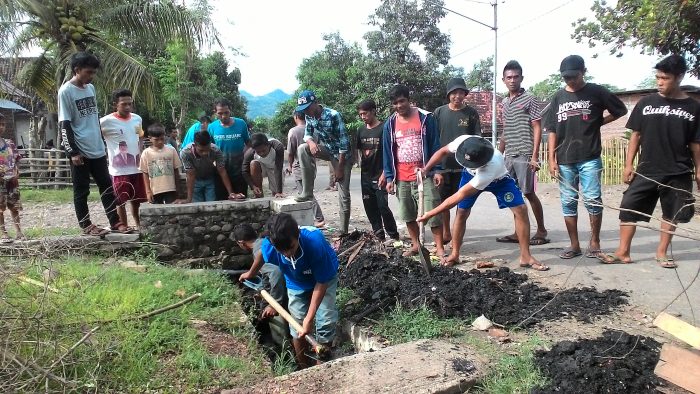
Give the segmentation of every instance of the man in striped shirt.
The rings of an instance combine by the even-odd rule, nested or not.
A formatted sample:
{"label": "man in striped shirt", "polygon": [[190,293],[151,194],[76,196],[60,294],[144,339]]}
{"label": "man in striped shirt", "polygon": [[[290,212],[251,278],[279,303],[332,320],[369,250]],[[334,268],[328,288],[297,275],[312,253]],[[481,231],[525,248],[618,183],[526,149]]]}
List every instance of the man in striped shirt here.
{"label": "man in striped shirt", "polygon": [[[504,154],[506,167],[511,177],[515,179],[522,192],[530,203],[537,225],[537,230],[530,240],[530,245],[541,245],[551,242],[547,238],[547,231],[544,224],[542,205],[535,192],[536,173],[539,168],[539,150],[541,139],[541,113],[539,103],[536,97],[521,87],[523,79],[522,68],[517,61],[511,60],[505,65],[502,79],[508,90],[509,94],[502,102],[504,118],[504,127],[502,136],[499,143],[499,151]],[[505,242],[518,243],[517,235],[513,234],[498,238],[497,242]]]}

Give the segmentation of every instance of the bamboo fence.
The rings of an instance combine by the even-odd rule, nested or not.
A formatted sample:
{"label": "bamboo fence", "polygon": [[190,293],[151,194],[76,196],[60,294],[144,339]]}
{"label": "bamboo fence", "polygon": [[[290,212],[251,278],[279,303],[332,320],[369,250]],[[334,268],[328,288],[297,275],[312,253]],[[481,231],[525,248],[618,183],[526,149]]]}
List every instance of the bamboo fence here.
{"label": "bamboo fence", "polygon": [[19,149],[22,158],[19,163],[20,179],[22,187],[41,188],[59,188],[72,186],[70,167],[70,161],[63,151],[55,149]]}
{"label": "bamboo fence", "polygon": [[[613,138],[602,141],[602,148],[601,157],[603,162],[602,183],[606,185],[610,185],[623,184],[622,180],[628,143],[628,140],[621,138]],[[540,148],[540,159],[541,169],[537,172],[538,182],[545,183],[552,183],[554,180],[549,173],[548,156],[548,147],[546,142],[543,142]]]}

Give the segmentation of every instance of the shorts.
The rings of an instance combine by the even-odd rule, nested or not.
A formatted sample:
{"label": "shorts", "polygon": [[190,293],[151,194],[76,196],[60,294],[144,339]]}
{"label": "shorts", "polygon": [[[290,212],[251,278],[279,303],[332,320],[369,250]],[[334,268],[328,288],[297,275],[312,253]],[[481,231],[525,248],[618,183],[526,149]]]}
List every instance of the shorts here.
{"label": "shorts", "polygon": [[[668,187],[660,185],[637,174],[623,195],[620,208],[633,210],[652,215],[657,203],[660,198],[663,219],[676,223],[688,223],[694,215],[694,204],[695,200],[692,194],[693,180],[692,174],[660,176],[651,178]],[[635,222],[640,221],[649,222],[650,218],[636,213],[625,211],[620,211],[619,218],[621,222]]]}
{"label": "shorts", "polygon": [[509,173],[510,177],[516,180],[518,186],[523,194],[530,194],[535,192],[536,178],[536,172],[529,166],[529,156],[519,155],[515,156],[505,156],[505,165]]}
{"label": "shorts", "polygon": [[[493,181],[483,190],[479,191],[475,194],[460,201],[457,207],[460,209],[471,209],[477,200],[481,193],[486,191],[490,192],[496,197],[499,209],[509,208],[513,208],[524,204],[523,195],[513,179],[507,175],[499,179]],[[460,188],[468,183],[474,177],[468,172],[464,170],[460,183]]]}
{"label": "shorts", "polygon": [[[316,338],[319,343],[328,344],[332,342],[335,337],[336,330],[339,314],[336,304],[336,296],[338,280],[337,276],[328,282],[328,287],[315,315],[315,333],[311,333]],[[297,322],[301,324],[306,316],[311,300],[313,290],[295,290],[287,288],[287,293],[289,301],[288,305],[290,313]],[[296,339],[298,336],[296,330],[290,325],[289,327],[291,336]]]}
{"label": "shorts", "polygon": [[[398,213],[399,219],[408,223],[416,221],[418,214],[418,190],[416,181],[397,181],[397,185]],[[432,178],[425,178],[423,182],[424,188],[424,212],[427,212],[439,206],[441,202],[439,195]],[[430,227],[437,227],[442,225],[442,215],[437,215],[429,219],[426,224]]]}
{"label": "shorts", "polygon": [[0,211],[4,211],[5,209],[16,210],[18,211],[22,209],[20,198],[20,193],[18,185],[16,178],[10,181],[5,181],[0,178]]}
{"label": "shorts", "polygon": [[129,201],[132,201],[142,203],[147,201],[145,186],[143,176],[140,172],[139,174],[121,175],[116,175],[112,177],[114,193],[117,200],[120,205],[124,204]]}
{"label": "shorts", "polygon": [[166,192],[155,194],[153,196],[153,204],[172,204],[177,198],[177,192],[175,191],[168,191],[170,192]]}
{"label": "shorts", "polygon": [[602,203],[601,174],[602,174],[602,160],[599,158],[571,164],[559,164],[560,179],[559,186],[563,216],[577,216],[577,212],[579,196],[579,182],[584,205],[590,215],[601,215],[603,210]]}
{"label": "shorts", "polygon": [[459,190],[459,186],[462,175],[463,170],[453,169],[449,169],[442,173],[443,177],[443,182],[440,188],[440,196],[442,200],[446,200],[446,199],[454,194]]}

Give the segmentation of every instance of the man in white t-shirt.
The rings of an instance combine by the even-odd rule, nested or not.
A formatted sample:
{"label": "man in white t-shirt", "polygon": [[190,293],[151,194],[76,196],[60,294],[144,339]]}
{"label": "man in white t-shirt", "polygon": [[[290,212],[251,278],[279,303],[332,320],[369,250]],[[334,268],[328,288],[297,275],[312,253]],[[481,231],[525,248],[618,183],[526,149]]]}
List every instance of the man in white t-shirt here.
{"label": "man in white t-shirt", "polygon": [[[466,221],[474,204],[482,192],[488,191],[495,195],[500,209],[510,208],[514,214],[516,233],[519,241],[520,251],[520,266],[542,271],[550,270],[547,266],[541,263],[531,255],[529,247],[530,227],[527,209],[521,192],[514,181],[508,174],[502,154],[498,151],[486,140],[478,136],[464,135],[458,137],[450,143],[436,152],[425,166],[425,173],[429,172],[432,167],[441,162],[448,154],[454,154],[456,160],[465,170],[462,175],[459,190],[436,208],[426,213],[417,220],[423,222],[457,205],[459,210],[464,210],[464,216],[464,221],[455,221],[452,231],[453,240],[457,237],[457,245],[461,245],[466,225]],[[453,248],[446,262],[454,264],[459,261],[459,248]],[[493,265],[489,263],[476,268],[485,268]]]}
{"label": "man in white t-shirt", "polygon": [[106,143],[109,162],[109,172],[112,177],[113,189],[118,202],[117,213],[121,222],[127,225],[126,203],[130,202],[132,215],[136,226],[140,229],[139,205],[147,201],[144,181],[139,168],[140,155],[139,144],[139,137],[143,134],[142,119],[139,115],[132,113],[133,105],[132,92],[126,89],[117,89],[112,94],[112,99],[116,111],[105,116],[100,119],[101,130]]}

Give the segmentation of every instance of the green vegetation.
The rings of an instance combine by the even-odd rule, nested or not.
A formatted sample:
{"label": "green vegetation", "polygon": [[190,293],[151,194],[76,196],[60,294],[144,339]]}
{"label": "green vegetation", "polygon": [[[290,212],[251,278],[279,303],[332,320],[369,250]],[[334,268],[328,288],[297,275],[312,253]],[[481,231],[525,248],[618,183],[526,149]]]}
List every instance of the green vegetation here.
{"label": "green vegetation", "polygon": [[[56,271],[58,276],[50,283],[58,292],[45,292],[44,288],[11,278],[0,284],[4,297],[0,304],[0,314],[19,318],[0,322],[9,351],[46,368],[91,329],[99,327],[86,341],[70,352],[52,372],[64,378],[78,382],[78,392],[92,388],[105,392],[142,392],[153,390],[160,392],[188,392],[244,385],[270,373],[254,335],[237,302],[240,293],[223,277],[213,274],[192,275],[183,270],[160,266],[146,259],[138,262],[147,265],[147,272],[136,272],[117,265],[103,265],[100,258],[80,258],[74,257],[55,262],[38,262],[24,269],[24,276],[42,282],[42,273],[47,266]],[[199,292],[200,297],[182,306],[146,319],[133,318],[178,302]],[[215,349],[235,349],[220,355],[209,351],[207,345]],[[30,392],[45,384],[43,379],[27,387]],[[15,381],[27,381],[30,376],[25,370]],[[50,380],[51,389],[61,389],[56,380]],[[42,325],[30,324],[39,315]],[[207,337],[206,332],[220,333]]]}
{"label": "green vegetation", "polygon": [[[52,189],[47,189],[25,188],[20,185],[22,202],[31,203],[54,203],[61,204],[73,202],[73,192],[72,188]],[[100,195],[99,191],[96,187],[92,187],[88,199],[89,202],[96,202],[100,200]]]}
{"label": "green vegetation", "polygon": [[77,226],[71,228],[49,227],[32,227],[23,229],[23,233],[30,239],[36,239],[51,236],[77,235],[81,234],[81,230]]}
{"label": "green vegetation", "polygon": [[410,310],[398,307],[389,314],[383,317],[373,329],[375,333],[388,340],[393,344],[403,343],[421,339],[448,337],[454,336],[461,332],[465,327],[462,321],[455,319],[441,319],[433,312],[424,306],[418,309]]}
{"label": "green vegetation", "polygon": [[492,394],[529,393],[532,388],[546,384],[546,380],[534,363],[534,351],[545,344],[538,336],[534,336],[521,343],[510,345],[507,353],[488,342],[471,337],[466,340],[481,353],[489,356],[495,362],[488,375],[478,386],[479,391]]}

